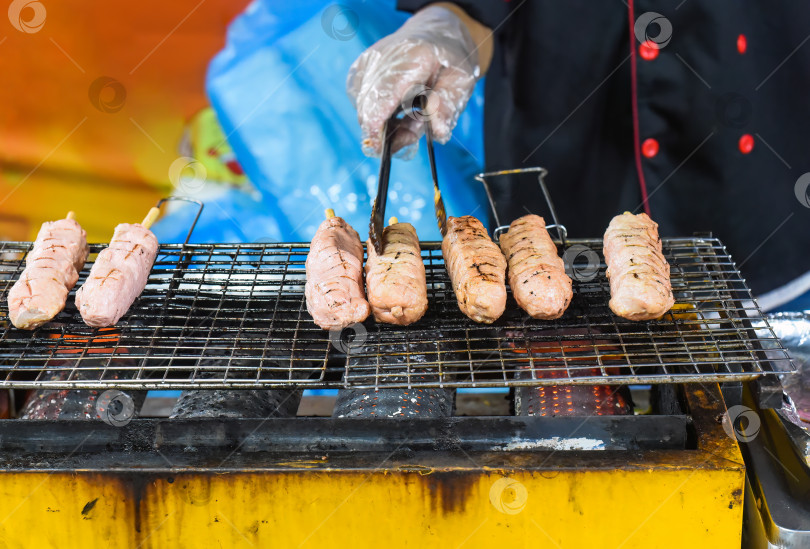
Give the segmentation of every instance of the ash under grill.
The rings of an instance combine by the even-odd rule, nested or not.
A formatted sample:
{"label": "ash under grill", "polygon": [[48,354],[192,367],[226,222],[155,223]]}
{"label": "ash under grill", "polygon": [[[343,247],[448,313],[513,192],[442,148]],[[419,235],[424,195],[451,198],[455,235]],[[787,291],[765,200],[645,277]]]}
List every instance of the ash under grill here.
{"label": "ash under grill", "polygon": [[[713,238],[664,238],[664,252],[671,265],[676,308],[659,321],[633,322],[616,317],[608,308],[609,292],[604,263],[592,280],[574,280],[574,298],[567,313],[555,322],[530,319],[510,297],[505,315],[492,325],[476,325],[459,311],[441,256],[440,243],[423,243],[430,305],[424,318],[410,327],[383,325],[370,320],[342,335],[323,331],[312,322],[303,299],[307,244],[240,244],[162,245],[145,291],[115,328],[95,329],[83,325],[71,292],[66,309],[54,321],[33,332],[17,330],[8,322],[6,295],[19,275],[31,243],[0,243],[0,387],[100,388],[113,387],[134,389],[171,388],[350,387],[455,387],[649,383],[743,380],[792,368],[789,356],[765,320],[723,245]],[[601,257],[601,240],[569,240],[567,244],[587,246]],[[78,280],[81,285],[89,270],[89,263]],[[93,245],[90,252],[97,253],[103,246]]]}

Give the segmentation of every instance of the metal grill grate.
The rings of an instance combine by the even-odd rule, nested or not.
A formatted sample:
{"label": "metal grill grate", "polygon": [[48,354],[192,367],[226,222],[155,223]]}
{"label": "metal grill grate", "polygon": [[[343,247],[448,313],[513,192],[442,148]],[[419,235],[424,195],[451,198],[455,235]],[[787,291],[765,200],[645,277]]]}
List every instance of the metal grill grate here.
{"label": "metal grill grate", "polygon": [[[761,314],[722,243],[712,238],[664,239],[664,252],[671,264],[677,308],[657,322],[631,322],[614,316],[608,308],[609,290],[603,266],[591,281],[574,281],[574,297],[568,312],[558,321],[535,321],[518,309],[511,296],[504,316],[491,326],[479,325],[467,319],[458,309],[444,266],[439,243],[423,243],[430,303],[429,311],[420,322],[405,328],[369,322],[331,337],[312,323],[303,298],[307,244],[162,245],[146,289],[115,329],[92,329],[83,324],[70,295],[66,309],[54,321],[33,332],[17,330],[7,321],[7,292],[20,274],[30,243],[0,243],[0,387],[106,388],[247,388],[288,386],[317,387],[384,387],[433,386],[456,387],[607,383],[612,384],[740,380],[792,368],[789,357]],[[585,245],[601,255],[601,240],[569,240],[569,245]],[[93,245],[90,252],[97,253],[103,246]]]}

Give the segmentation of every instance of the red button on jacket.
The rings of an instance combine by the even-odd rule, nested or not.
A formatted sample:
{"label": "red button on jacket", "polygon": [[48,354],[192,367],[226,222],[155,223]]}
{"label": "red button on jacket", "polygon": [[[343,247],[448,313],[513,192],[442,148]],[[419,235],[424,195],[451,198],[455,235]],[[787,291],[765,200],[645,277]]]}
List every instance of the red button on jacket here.
{"label": "red button on jacket", "polygon": [[658,57],[659,52],[659,48],[657,44],[649,40],[646,40],[640,44],[639,49],[639,54],[644,60],[651,61]]}
{"label": "red button on jacket", "polygon": [[740,54],[744,54],[746,52],[747,48],[747,40],[745,35],[744,34],[740,34],[737,39],[737,47],[738,51]]}
{"label": "red button on jacket", "polygon": [[754,147],[754,138],[749,134],[745,134],[740,137],[738,146],[740,151],[744,154],[750,153]]}
{"label": "red button on jacket", "polygon": [[648,158],[653,158],[658,153],[659,149],[659,144],[656,139],[651,138],[647,138],[642,144],[641,150],[643,155]]}

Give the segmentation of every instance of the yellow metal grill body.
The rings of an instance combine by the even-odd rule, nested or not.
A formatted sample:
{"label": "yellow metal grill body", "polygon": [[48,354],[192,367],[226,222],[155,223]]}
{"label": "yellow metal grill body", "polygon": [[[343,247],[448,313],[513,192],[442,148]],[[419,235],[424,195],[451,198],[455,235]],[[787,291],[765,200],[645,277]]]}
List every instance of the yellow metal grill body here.
{"label": "yellow metal grill body", "polygon": [[679,450],[597,451],[590,450],[467,452],[452,448],[431,452],[359,454],[351,452],[321,455],[315,449],[306,456],[282,456],[236,450],[214,458],[195,457],[195,452],[160,455],[125,463],[126,458],[98,463],[98,457],[82,455],[80,450],[45,468],[13,466],[16,458],[6,456],[7,466],[0,476],[0,543],[7,548],[37,547],[84,548],[102,544],[106,547],[448,547],[681,548],[686,547],[739,548],[745,468],[735,440],[727,436],[718,419],[725,409],[717,386],[686,388],[686,401],[694,424],[695,448]]}

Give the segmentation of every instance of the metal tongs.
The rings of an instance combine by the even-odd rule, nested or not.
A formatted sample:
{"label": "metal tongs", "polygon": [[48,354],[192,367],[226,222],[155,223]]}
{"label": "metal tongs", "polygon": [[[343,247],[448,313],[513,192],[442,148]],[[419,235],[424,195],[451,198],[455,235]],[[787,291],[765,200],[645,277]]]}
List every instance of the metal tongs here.
{"label": "metal tongs", "polygon": [[[378,254],[382,254],[384,221],[387,200],[391,161],[391,150],[393,135],[399,115],[404,112],[400,106],[385,123],[383,127],[382,149],[377,194],[373,204],[369,228],[369,236],[373,246]],[[434,153],[432,128],[429,115],[425,114],[427,107],[427,98],[421,95],[418,108],[415,104],[412,110],[412,115],[424,118],[425,134],[431,173],[434,189],[434,206],[437,223],[442,235],[446,235],[446,212],[439,188],[437,172]]]}

